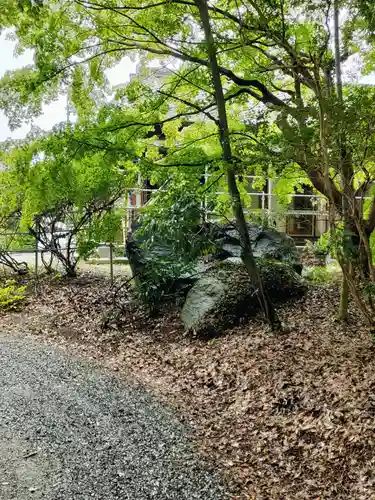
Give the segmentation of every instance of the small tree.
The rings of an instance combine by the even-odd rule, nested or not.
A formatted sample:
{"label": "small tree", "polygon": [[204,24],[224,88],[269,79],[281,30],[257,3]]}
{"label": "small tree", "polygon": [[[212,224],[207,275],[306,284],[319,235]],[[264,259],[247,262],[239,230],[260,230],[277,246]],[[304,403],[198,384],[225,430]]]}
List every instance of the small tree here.
{"label": "small tree", "polygon": [[0,214],[0,236],[1,240],[0,247],[0,264],[6,267],[18,275],[23,275],[27,274],[29,270],[27,262],[20,262],[13,257],[10,251],[13,242],[17,237],[19,226],[17,219],[14,214]]}
{"label": "small tree", "polygon": [[41,247],[41,258],[47,272],[54,272],[54,259],[62,266],[67,276],[75,278],[77,265],[81,258],[85,258],[106,239],[102,236],[112,234],[114,227],[114,219],[110,215],[115,203],[121,196],[121,190],[111,200],[96,200],[79,211],[76,206],[71,204],[50,209],[42,214],[36,216],[34,224],[29,227],[29,233],[32,234]]}
{"label": "small tree", "polygon": [[[67,275],[74,276],[79,258],[87,254],[88,246],[92,246],[94,241],[93,234],[97,233],[96,244],[100,243],[98,237],[108,231],[112,231],[113,219],[110,215],[115,205],[124,194],[126,175],[117,167],[115,158],[106,152],[82,148],[78,155],[79,144],[72,130],[58,130],[50,134],[32,138],[20,143],[9,144],[3,158],[8,167],[2,176],[2,202],[4,211],[9,210],[18,214],[21,228],[29,232],[40,244],[43,261],[47,269],[51,271],[53,258],[61,264]],[[85,236],[91,240],[84,245]],[[49,262],[46,255],[50,255]]]}

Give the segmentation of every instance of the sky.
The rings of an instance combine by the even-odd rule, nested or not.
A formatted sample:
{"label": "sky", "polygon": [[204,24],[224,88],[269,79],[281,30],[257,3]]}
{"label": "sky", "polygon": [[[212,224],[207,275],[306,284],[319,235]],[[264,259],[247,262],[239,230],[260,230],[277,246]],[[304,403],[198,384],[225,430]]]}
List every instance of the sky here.
{"label": "sky", "polygon": [[[0,36],[0,79],[6,71],[20,68],[33,63],[33,56],[32,51],[27,51],[19,56],[15,56],[14,52],[15,48],[15,42],[8,39],[4,32]],[[57,123],[66,120],[66,97],[62,96],[57,100],[43,107],[43,115],[34,120],[33,124],[45,130],[49,130]],[[129,58],[124,58],[124,60],[116,66],[110,69],[106,72],[110,82],[113,86],[125,83],[129,78],[130,73],[134,73],[136,69],[136,63],[131,62]],[[16,139],[23,138],[30,130],[31,124],[24,125],[11,132],[8,126],[8,121],[4,114],[0,110],[0,142],[10,138]]]}

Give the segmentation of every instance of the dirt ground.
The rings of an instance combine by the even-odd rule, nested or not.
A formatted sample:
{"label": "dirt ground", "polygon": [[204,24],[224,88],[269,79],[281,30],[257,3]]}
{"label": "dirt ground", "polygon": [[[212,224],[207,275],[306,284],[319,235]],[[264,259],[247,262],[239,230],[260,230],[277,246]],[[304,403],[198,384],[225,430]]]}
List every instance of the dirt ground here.
{"label": "dirt ground", "polygon": [[[73,351],[79,351],[139,381],[177,409],[182,418],[193,425],[195,442],[200,451],[225,473],[231,488],[233,499],[304,499],[347,499],[366,500],[375,498],[375,352],[374,345],[357,311],[351,306],[349,325],[343,325],[335,319],[339,296],[336,286],[314,286],[303,300],[279,308],[278,312],[285,326],[283,334],[274,334],[258,319],[229,331],[224,335],[209,342],[185,336],[176,308],[170,306],[167,314],[152,318],[134,301],[126,286],[116,294],[116,286],[111,288],[106,277],[88,274],[73,281],[57,280],[41,284],[38,297],[31,299],[23,311],[3,316],[1,323],[9,328],[25,328],[49,342],[58,343]],[[122,307],[122,313],[109,314],[114,305]]]}

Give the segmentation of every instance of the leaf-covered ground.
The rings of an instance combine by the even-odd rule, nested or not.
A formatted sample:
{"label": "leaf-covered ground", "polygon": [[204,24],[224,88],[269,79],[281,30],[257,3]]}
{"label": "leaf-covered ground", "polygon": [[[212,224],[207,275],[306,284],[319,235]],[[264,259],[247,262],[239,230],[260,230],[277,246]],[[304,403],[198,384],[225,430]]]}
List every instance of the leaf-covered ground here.
{"label": "leaf-covered ground", "polygon": [[196,441],[201,450],[226,473],[233,487],[233,499],[325,499],[347,499],[366,500],[375,497],[375,349],[362,321],[354,309],[350,313],[350,324],[345,327],[334,319],[339,293],[334,286],[312,288],[304,301],[278,309],[283,321],[288,326],[283,334],[274,335],[261,323],[256,321],[228,332],[225,336],[212,341],[201,341],[184,336],[176,310],[158,318],[150,319],[123,290],[120,294],[125,313],[114,319],[106,313],[111,306],[114,295],[105,277],[86,276],[70,282],[59,281],[42,283],[39,297],[30,301],[24,312],[4,316],[1,321],[4,327],[18,329],[27,328],[52,342],[58,342],[87,355],[100,358],[117,370],[124,371],[145,384],[178,409],[181,415],[195,426]]}

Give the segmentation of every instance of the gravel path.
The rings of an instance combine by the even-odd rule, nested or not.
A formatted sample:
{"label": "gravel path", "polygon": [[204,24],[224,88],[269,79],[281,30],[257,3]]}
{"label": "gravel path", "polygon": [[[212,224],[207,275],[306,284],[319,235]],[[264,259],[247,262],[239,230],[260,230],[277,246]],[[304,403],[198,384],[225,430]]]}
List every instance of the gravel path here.
{"label": "gravel path", "polygon": [[86,499],[109,500],[197,500],[221,500],[224,496],[218,475],[208,469],[194,453],[188,440],[186,430],[173,414],[143,389],[130,384],[94,363],[73,358],[56,348],[48,347],[29,337],[15,338],[0,333],[0,500],[46,499],[51,500],[81,500]]}

